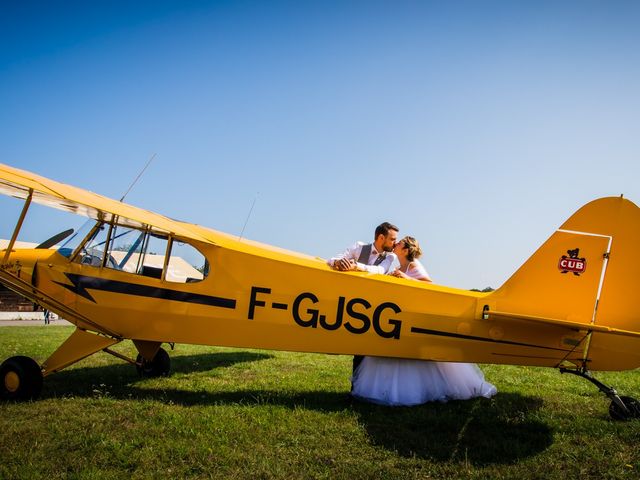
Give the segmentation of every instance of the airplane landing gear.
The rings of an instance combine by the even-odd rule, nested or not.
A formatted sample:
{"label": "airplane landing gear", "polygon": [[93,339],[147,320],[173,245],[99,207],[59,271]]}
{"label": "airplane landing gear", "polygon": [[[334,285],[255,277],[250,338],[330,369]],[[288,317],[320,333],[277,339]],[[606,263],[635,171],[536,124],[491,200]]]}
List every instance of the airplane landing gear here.
{"label": "airplane landing gear", "polygon": [[13,400],[20,401],[36,399],[41,393],[43,382],[43,377],[41,369],[37,362],[30,357],[22,356],[14,356],[4,361],[0,367],[0,398],[4,400]]}
{"label": "airplane landing gear", "polygon": [[609,415],[615,420],[628,420],[634,418],[640,418],[640,402],[633,397],[625,396],[619,396],[614,388],[605,385],[591,376],[589,372],[585,369],[581,369],[577,370],[560,367],[560,373],[569,373],[584,378],[598,387],[598,389],[611,399],[611,403],[609,407]]}
{"label": "airplane landing gear", "polygon": [[136,367],[138,372],[141,377],[151,377],[168,376],[170,369],[170,358],[167,352],[161,347],[156,354],[152,361],[148,361],[143,358],[141,354],[138,354],[136,361]]}
{"label": "airplane landing gear", "polygon": [[633,397],[625,396],[620,396],[619,398],[625,406],[626,410],[621,408],[616,402],[612,401],[609,407],[609,413],[612,418],[616,420],[627,420],[633,418],[640,418],[640,402]]}

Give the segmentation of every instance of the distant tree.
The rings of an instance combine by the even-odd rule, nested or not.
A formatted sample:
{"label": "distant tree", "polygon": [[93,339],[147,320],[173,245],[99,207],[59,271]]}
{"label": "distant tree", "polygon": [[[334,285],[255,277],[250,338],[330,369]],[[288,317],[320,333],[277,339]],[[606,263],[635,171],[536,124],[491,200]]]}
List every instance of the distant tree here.
{"label": "distant tree", "polygon": [[205,258],[205,261],[203,265],[199,267],[194,266],[199,272],[203,274],[204,277],[207,277],[209,272],[209,263]]}
{"label": "distant tree", "polygon": [[132,243],[126,243],[124,244],[117,244],[111,248],[113,249],[111,250],[117,251],[121,251],[128,252],[131,247],[132,247]]}
{"label": "distant tree", "polygon": [[470,290],[470,291],[486,293],[496,290],[491,287],[485,287],[485,288],[481,290],[474,288]]}

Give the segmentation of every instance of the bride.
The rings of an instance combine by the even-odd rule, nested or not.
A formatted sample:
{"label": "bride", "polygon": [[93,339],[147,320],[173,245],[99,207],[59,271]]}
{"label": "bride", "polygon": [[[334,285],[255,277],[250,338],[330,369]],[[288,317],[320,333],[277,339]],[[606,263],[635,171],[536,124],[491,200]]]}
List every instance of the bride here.
{"label": "bride", "polygon": [[[484,380],[484,376],[480,369],[474,364],[377,357],[365,357],[354,373],[352,396],[358,399],[379,404],[395,406],[407,406],[416,405],[431,401],[463,400],[481,396],[489,398],[497,393],[496,387]],[[422,253],[418,241],[407,235],[395,245],[393,252],[397,255],[400,266],[390,274],[399,277],[432,282],[425,268],[418,260]]]}

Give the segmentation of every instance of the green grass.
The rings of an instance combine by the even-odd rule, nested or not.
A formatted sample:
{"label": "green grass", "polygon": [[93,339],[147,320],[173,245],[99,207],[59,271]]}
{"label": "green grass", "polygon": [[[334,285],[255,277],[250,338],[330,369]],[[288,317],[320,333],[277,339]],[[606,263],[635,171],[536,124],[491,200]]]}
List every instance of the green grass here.
{"label": "green grass", "polygon": [[[0,403],[0,479],[70,478],[75,479],[124,478],[318,478],[325,479],[504,478],[530,479],[547,478],[640,478],[640,420],[616,423],[608,418],[608,399],[587,381],[549,369],[483,365],[486,377],[500,389],[496,398],[405,408],[392,408],[347,402],[351,357],[178,345],[171,354],[173,374],[167,378],[141,380],[132,366],[101,352],[45,379],[41,400],[28,403]],[[21,353],[42,361],[72,332],[71,327],[0,327],[0,360]],[[601,381],[614,385],[622,394],[640,397],[640,371],[595,374]],[[114,348],[135,357],[130,341]]]}

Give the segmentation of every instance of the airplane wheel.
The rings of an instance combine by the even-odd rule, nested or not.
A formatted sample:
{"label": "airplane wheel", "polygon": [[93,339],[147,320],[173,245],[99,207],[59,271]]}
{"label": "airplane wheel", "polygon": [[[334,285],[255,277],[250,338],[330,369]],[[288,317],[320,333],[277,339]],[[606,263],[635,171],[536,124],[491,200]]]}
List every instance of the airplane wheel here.
{"label": "airplane wheel", "polygon": [[137,364],[136,367],[138,372],[141,377],[149,377],[168,376],[170,371],[170,358],[167,352],[162,348],[160,348],[151,362],[145,360],[139,353],[136,360]]}
{"label": "airplane wheel", "polygon": [[615,420],[627,420],[633,418],[640,418],[640,402],[634,398],[627,396],[620,396],[620,398],[630,412],[623,411],[616,403],[612,401],[609,408],[609,412],[611,417]]}
{"label": "airplane wheel", "polygon": [[4,361],[0,367],[0,398],[4,400],[9,400],[22,401],[35,399],[40,395],[43,384],[43,377],[41,369],[37,362],[30,357],[22,356],[14,356]]}

